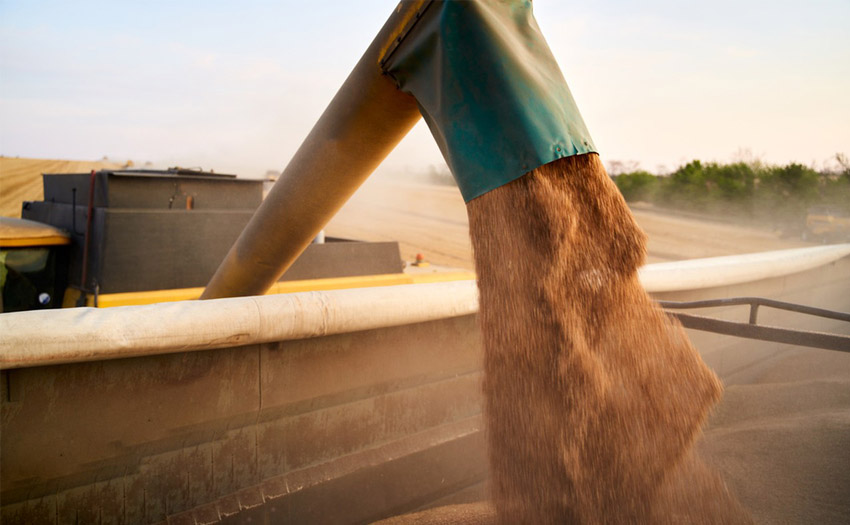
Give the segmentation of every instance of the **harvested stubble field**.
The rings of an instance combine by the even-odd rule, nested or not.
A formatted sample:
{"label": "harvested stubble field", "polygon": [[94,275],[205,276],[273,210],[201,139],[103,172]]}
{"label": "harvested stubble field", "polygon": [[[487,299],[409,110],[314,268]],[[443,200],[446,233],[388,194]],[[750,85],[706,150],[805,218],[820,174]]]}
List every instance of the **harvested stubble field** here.
{"label": "harvested stubble field", "polygon": [[[327,228],[328,235],[375,241],[399,240],[404,260],[412,261],[417,253],[423,253],[429,261],[439,265],[473,270],[466,207],[456,187],[401,181],[395,181],[382,178],[368,181],[335,217]],[[805,246],[805,242],[783,239],[776,233],[727,223],[703,221],[646,208],[632,210],[639,224],[649,237],[647,263],[766,251]]]}

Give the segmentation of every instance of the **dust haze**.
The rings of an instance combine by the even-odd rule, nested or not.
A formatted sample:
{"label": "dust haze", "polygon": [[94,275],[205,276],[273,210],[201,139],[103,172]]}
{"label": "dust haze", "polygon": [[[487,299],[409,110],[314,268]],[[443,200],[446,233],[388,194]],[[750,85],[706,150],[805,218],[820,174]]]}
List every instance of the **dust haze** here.
{"label": "dust haze", "polygon": [[[371,177],[331,221],[326,229],[327,235],[372,241],[400,241],[403,259],[409,261],[422,252],[431,263],[456,268],[473,270],[466,207],[458,189],[452,185],[430,183],[427,176],[385,172]],[[782,233],[716,219],[697,218],[639,203],[631,208],[640,226],[649,236],[647,263],[768,251],[812,245],[797,239],[783,238]]]}

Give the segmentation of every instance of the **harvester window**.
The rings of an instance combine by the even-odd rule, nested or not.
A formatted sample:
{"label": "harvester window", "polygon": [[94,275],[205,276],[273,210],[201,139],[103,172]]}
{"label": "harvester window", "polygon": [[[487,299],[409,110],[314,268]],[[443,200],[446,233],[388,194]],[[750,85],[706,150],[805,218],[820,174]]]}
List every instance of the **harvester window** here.
{"label": "harvester window", "polygon": [[0,249],[0,291],[2,291],[2,302],[0,302],[0,312],[7,312],[34,309],[54,306],[55,261],[54,249],[46,247],[28,247],[24,248],[6,248]]}

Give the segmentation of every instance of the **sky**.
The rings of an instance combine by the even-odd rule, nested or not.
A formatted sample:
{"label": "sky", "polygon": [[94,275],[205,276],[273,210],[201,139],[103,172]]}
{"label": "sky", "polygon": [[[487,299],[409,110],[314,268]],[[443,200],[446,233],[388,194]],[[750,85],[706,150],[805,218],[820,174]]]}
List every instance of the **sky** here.
{"label": "sky", "polygon": [[[78,160],[112,159],[228,171],[254,177],[285,166],[396,4],[388,0],[314,0],[170,1],[0,0],[0,155]],[[600,0],[587,2],[536,0],[533,11],[566,78],[604,162],[621,161],[655,172],[670,171],[689,160],[722,161],[756,158],[769,163],[801,162],[821,169],[837,153],[850,154],[850,4],[849,0],[773,1],[751,0],[701,2]],[[442,165],[442,158],[426,126],[421,121],[383,164],[382,172],[412,172]]]}

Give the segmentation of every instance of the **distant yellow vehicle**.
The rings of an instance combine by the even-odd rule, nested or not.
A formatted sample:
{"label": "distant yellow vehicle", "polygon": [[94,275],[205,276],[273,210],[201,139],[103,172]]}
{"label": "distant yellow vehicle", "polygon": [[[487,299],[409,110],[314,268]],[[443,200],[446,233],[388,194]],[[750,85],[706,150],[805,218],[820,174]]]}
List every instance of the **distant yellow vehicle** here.
{"label": "distant yellow vehicle", "polygon": [[806,229],[803,234],[805,240],[820,240],[826,242],[832,242],[850,240],[850,214],[846,211],[832,208],[820,207],[809,210],[806,221]]}

